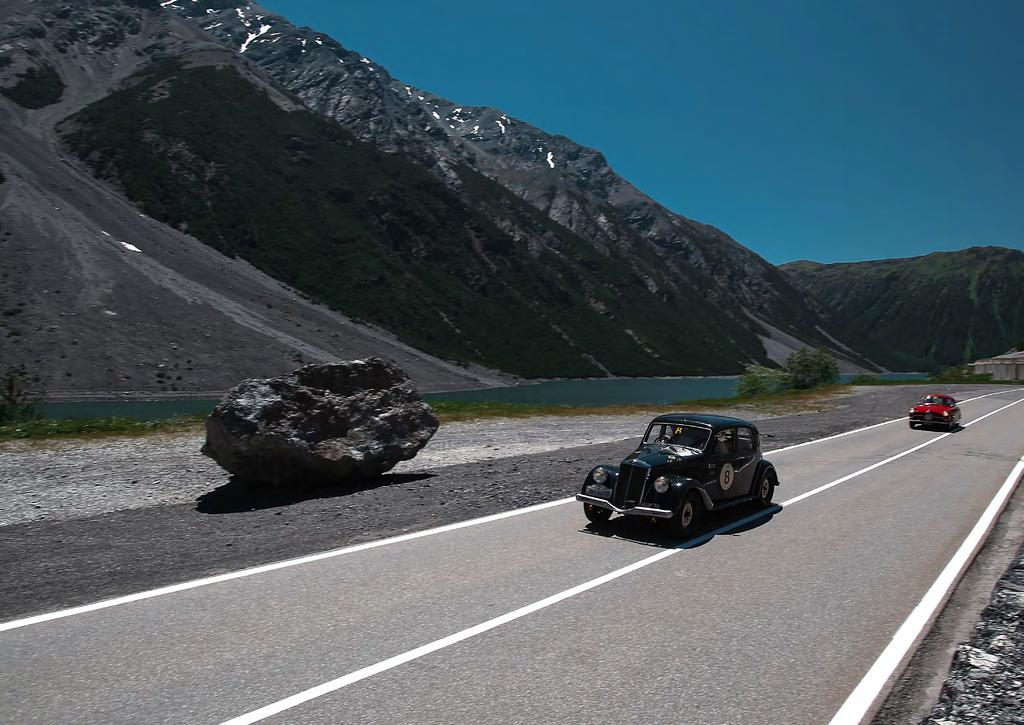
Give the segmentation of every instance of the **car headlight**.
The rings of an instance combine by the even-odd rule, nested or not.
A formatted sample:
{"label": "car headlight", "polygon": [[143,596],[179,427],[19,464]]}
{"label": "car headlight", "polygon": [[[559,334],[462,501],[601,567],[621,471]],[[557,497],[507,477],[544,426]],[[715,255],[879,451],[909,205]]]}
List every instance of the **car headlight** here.
{"label": "car headlight", "polygon": [[598,468],[593,471],[592,476],[592,480],[596,483],[600,484],[604,484],[608,477],[607,471],[603,468]]}
{"label": "car headlight", "polygon": [[654,488],[657,493],[665,493],[669,488],[669,480],[664,476],[660,476],[654,480]]}
{"label": "car headlight", "polygon": [[943,411],[942,414],[943,416],[947,416],[950,414],[946,411]]}

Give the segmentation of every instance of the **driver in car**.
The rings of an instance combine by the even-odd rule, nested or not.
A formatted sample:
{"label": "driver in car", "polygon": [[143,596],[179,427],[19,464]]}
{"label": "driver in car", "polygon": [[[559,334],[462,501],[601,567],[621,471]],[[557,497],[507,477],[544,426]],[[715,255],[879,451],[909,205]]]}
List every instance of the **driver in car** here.
{"label": "driver in car", "polygon": [[673,445],[688,447],[693,448],[698,447],[702,438],[702,432],[681,426],[676,426],[672,431],[672,435],[669,442]]}

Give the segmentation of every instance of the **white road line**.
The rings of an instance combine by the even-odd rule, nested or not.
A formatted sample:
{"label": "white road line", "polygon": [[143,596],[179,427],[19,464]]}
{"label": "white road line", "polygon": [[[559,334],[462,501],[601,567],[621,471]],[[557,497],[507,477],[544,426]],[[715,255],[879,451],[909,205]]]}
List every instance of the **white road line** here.
{"label": "white road line", "polygon": [[[774,455],[801,448],[808,445],[824,442],[895,423],[908,420],[908,415],[904,417],[890,420],[826,437],[788,446],[778,449],[764,451],[765,455]],[[962,404],[1004,393],[1011,392],[1016,392],[1012,389],[1006,389],[958,401]]]}
{"label": "white road line", "polygon": [[656,554],[533,603],[408,651],[363,668],[227,721],[221,725],[248,725],[270,717],[327,694],[486,632],[580,594],[660,561],[679,552],[683,548],[691,546],[717,535],[726,533],[765,516],[768,511],[760,511],[682,544],[675,548],[664,550]]}
{"label": "white road line", "polygon": [[[248,725],[252,724],[401,665],[476,636],[590,590],[667,558],[702,541],[733,530],[766,515],[771,509],[753,514],[619,569],[565,590],[533,603],[408,651],[347,674],[296,694],[226,721],[220,725]],[[947,433],[872,465],[817,488],[810,492],[784,502],[779,506],[786,507],[845,482],[945,438],[952,433]],[[969,422],[966,427],[1019,403],[1024,402],[1022,398]]]}
{"label": "white road line", "polygon": [[921,600],[900,627],[864,677],[830,721],[830,725],[855,725],[863,720],[884,688],[948,598],[950,593],[981,547],[1024,473],[1024,455],[1010,472],[1001,487],[962,544]]}
{"label": "white road line", "polygon": [[[911,454],[925,447],[929,446],[954,434],[953,432],[948,432],[933,438],[929,439],[918,445],[883,460],[840,478],[794,497],[780,504],[782,507],[788,506],[875,469]],[[1010,407],[1024,401],[1023,397],[962,425],[964,429]]]}
{"label": "white road line", "polygon": [[[375,548],[399,543],[504,519],[574,502],[575,497],[568,497],[549,502],[445,525],[433,528],[281,561],[135,593],[75,607],[23,618],[0,624],[0,632],[2,632],[126,604],[286,568],[324,560]],[[831,440],[906,419],[901,418],[806,442],[766,453],[771,455],[813,444]],[[1013,392],[1012,388],[962,400],[961,404],[1007,392]]]}
{"label": "white road line", "polygon": [[0,632],[107,608],[200,587],[268,572],[407,541],[529,513],[571,502],[575,498],[566,498],[424,530],[297,558],[286,560],[136,593],[63,610],[37,615],[0,624]]}

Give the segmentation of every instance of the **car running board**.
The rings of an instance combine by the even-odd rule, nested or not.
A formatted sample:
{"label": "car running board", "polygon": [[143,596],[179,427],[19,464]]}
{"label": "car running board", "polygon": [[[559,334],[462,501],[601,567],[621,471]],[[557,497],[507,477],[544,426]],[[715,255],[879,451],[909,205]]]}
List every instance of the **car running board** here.
{"label": "car running board", "polygon": [[730,500],[716,505],[709,497],[705,496],[705,507],[709,510],[723,510],[753,501],[760,497],[756,494],[751,494],[746,496]]}

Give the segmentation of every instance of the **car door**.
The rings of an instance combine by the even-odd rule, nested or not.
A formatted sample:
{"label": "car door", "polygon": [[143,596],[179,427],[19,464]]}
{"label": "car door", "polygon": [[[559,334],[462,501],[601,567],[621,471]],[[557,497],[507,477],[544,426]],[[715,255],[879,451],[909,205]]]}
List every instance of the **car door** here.
{"label": "car door", "polygon": [[756,449],[753,431],[745,427],[738,427],[736,431],[736,451],[733,463],[735,480],[731,489],[731,496],[741,496],[748,495],[751,491],[756,465]]}
{"label": "car door", "polygon": [[711,497],[716,500],[722,500],[730,498],[735,494],[735,468],[734,463],[736,439],[736,428],[729,428],[712,433],[711,452],[709,459],[709,483],[706,489]]}

